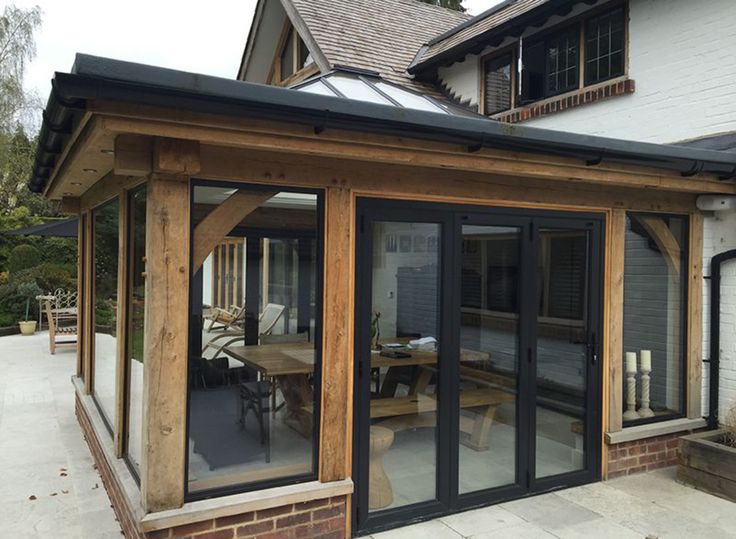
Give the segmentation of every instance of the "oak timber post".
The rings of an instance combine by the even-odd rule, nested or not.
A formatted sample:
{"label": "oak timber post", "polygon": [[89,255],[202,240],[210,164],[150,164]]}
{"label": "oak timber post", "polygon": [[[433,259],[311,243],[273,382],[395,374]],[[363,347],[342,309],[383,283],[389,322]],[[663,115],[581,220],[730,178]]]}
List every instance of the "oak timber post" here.
{"label": "oak timber post", "polygon": [[141,488],[143,510],[149,512],[177,508],[183,506],[186,477],[186,422],[190,272],[190,214],[189,181],[190,175],[196,173],[199,150],[198,144],[156,139],[153,144],[152,171],[148,184],[146,211],[146,260],[144,350],[143,431],[142,439]]}
{"label": "oak timber post", "polygon": [[322,388],[319,480],[324,482],[340,480],[349,476],[352,414],[352,377],[353,357],[352,342],[353,298],[354,294],[352,252],[354,233],[351,191],[343,186],[327,188],[325,201],[324,323],[322,361]]}

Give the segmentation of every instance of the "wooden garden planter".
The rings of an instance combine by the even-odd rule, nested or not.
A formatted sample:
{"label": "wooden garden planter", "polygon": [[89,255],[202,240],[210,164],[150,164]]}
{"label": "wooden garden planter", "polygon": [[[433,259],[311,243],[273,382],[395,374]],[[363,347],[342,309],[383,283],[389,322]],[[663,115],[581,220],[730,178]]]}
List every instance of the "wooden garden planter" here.
{"label": "wooden garden planter", "polygon": [[725,434],[725,430],[718,430],[698,433],[685,436],[680,439],[680,455],[677,476],[678,480],[710,493],[736,502],[736,448],[721,443]]}

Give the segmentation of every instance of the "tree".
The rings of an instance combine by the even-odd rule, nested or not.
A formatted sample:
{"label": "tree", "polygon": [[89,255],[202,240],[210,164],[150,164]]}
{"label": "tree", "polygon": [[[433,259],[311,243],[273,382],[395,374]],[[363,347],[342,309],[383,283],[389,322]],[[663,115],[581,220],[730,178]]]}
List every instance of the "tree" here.
{"label": "tree", "polygon": [[0,18],[0,225],[3,217],[11,214],[16,208],[27,207],[33,215],[53,216],[58,215],[57,205],[50,202],[43,197],[31,193],[26,186],[33,164],[36,147],[36,137],[28,135],[27,125],[36,124],[28,120],[38,112],[38,99],[32,94],[25,92],[23,88],[23,79],[27,65],[36,55],[34,32],[41,23],[41,11],[38,6],[28,9],[22,9],[11,6],[6,6]]}
{"label": "tree", "polygon": [[28,9],[22,9],[8,4],[0,17],[0,131],[9,132],[13,130],[16,124],[29,117],[38,101],[35,96],[26,92],[23,87],[23,79],[27,64],[35,58],[36,50],[34,36],[34,32],[41,23],[41,10],[38,6]]}
{"label": "tree", "polygon": [[466,10],[462,5],[462,0],[420,0],[422,2],[461,12],[465,12]]}

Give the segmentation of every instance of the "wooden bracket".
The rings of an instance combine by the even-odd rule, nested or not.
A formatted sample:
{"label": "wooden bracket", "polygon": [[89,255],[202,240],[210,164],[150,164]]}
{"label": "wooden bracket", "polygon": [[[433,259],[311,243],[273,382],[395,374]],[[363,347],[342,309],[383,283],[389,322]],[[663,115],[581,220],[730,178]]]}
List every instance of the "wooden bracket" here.
{"label": "wooden bracket", "polygon": [[114,150],[114,162],[113,169],[116,176],[146,176],[152,172],[152,155],[153,137],[146,136],[122,134],[115,137]]}
{"label": "wooden bracket", "polygon": [[62,213],[70,215],[79,215],[81,206],[79,197],[62,197],[61,201],[61,205],[60,209]]}
{"label": "wooden bracket", "polygon": [[200,161],[200,145],[199,141],[157,137],[154,141],[153,150],[153,172],[174,175],[192,176],[198,174],[201,168]]}

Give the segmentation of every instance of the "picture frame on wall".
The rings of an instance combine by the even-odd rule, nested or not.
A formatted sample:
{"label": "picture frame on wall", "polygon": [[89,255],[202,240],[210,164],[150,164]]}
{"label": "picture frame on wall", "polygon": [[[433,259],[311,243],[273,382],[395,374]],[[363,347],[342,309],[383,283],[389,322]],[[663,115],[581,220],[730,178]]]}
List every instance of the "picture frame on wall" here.
{"label": "picture frame on wall", "polygon": [[413,239],[413,252],[418,253],[422,253],[426,252],[427,248],[427,237],[423,235],[415,235]]}
{"label": "picture frame on wall", "polygon": [[399,251],[402,253],[406,253],[411,252],[412,246],[412,235],[401,235],[399,238]]}

